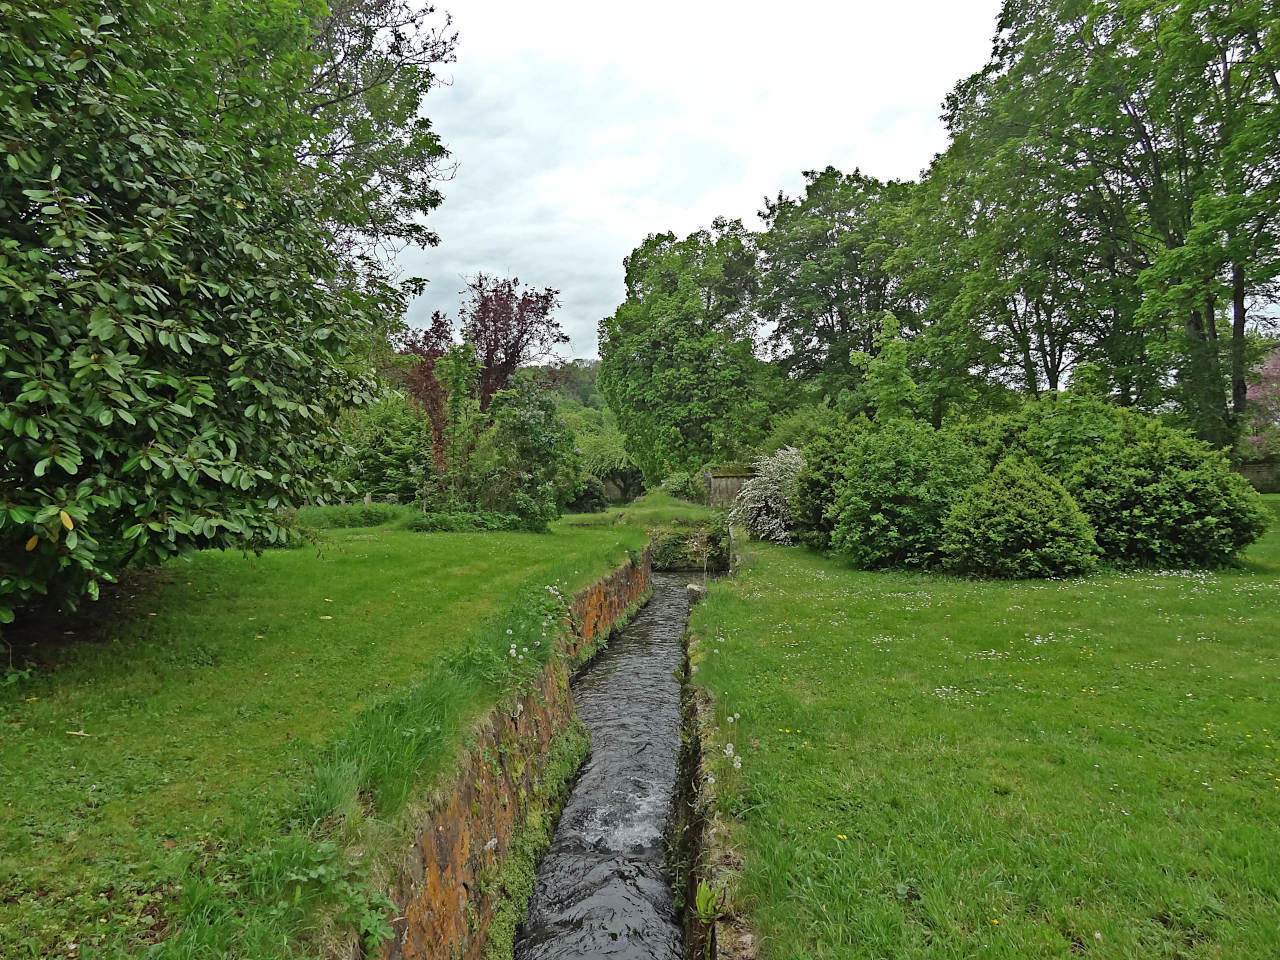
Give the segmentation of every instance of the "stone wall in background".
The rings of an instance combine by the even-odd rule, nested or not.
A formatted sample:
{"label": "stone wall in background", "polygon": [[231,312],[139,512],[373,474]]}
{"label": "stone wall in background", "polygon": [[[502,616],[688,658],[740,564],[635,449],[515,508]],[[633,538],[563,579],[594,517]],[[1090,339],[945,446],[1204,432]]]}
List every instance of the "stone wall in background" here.
{"label": "stone wall in background", "polygon": [[1260,493],[1280,493],[1280,464],[1272,461],[1241,462],[1236,468]]}

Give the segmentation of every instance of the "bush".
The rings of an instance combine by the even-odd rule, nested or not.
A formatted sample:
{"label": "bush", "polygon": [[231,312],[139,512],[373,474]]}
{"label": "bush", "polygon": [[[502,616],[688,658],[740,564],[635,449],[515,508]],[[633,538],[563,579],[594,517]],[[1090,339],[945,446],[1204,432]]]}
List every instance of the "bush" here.
{"label": "bush", "polygon": [[1063,479],[1097,531],[1097,539],[1106,559],[1120,564],[1153,567],[1218,566],[1227,564],[1265,532],[1270,520],[1259,494],[1240,476],[1232,471],[1225,456],[1184,431],[1170,428],[1157,421],[1123,411],[1120,420],[1122,443],[1097,451],[1070,467]]}
{"label": "bush", "polygon": [[436,364],[444,373],[449,390],[448,422],[444,431],[445,464],[443,472],[432,471],[422,488],[422,503],[429,514],[488,513],[517,515],[529,529],[545,530],[549,522],[557,518],[581,485],[580,462],[570,430],[558,414],[553,397],[527,381],[518,381],[513,389],[496,392],[487,411],[482,411],[474,390],[480,368],[470,344],[452,349]]}
{"label": "bush", "polygon": [[662,481],[661,488],[672,496],[695,503],[704,503],[706,499],[704,483],[700,474],[679,471],[670,474]]}
{"label": "bush", "polygon": [[829,512],[834,523],[830,537],[832,549],[858,567],[869,569],[900,566],[929,567],[942,560],[942,523],[954,500],[979,479],[979,468],[971,449],[954,433],[911,420],[897,419],[854,433],[841,458],[841,475],[834,488],[835,500]]}
{"label": "bush", "polygon": [[1029,457],[1051,474],[1061,479],[1075,462],[1102,449],[1115,449],[1123,442],[1119,420],[1123,411],[1095,398],[1067,395],[1048,399],[1027,401],[1017,410],[961,425],[958,430],[992,469],[1006,457],[1021,454]]}
{"label": "bush", "polygon": [[1130,409],[1115,408],[1097,399],[1070,397],[1026,403],[1021,410],[964,426],[963,431],[985,461],[993,464],[1011,452],[1024,454],[1062,482],[1094,527],[1105,560],[1118,564],[1156,567],[1215,566],[1227,563],[1266,529],[1267,519],[1256,491],[1231,470],[1225,456],[1183,430]]}
{"label": "bush", "polygon": [[1079,575],[1096,567],[1097,546],[1092,526],[1064,486],[1029,459],[1011,458],[1001,461],[986,480],[969,490],[955,502],[943,524],[943,547],[949,568],[957,572],[1004,579]]}
{"label": "bush", "polygon": [[534,529],[538,531],[545,529],[545,524],[532,524],[529,519],[514,515],[489,512],[474,512],[440,513],[433,512],[415,516],[404,525],[406,529],[417,532],[482,532],[528,530]]}
{"label": "bush", "polygon": [[413,507],[382,503],[353,504],[306,507],[300,508],[296,515],[296,521],[299,526],[315,529],[339,529],[373,527],[406,520],[416,513]]}
{"label": "bush", "polygon": [[653,570],[695,570],[718,571],[728,570],[730,563],[731,540],[727,521],[722,517],[710,523],[673,523],[670,527],[654,530],[650,557]]}
{"label": "bush", "polygon": [[568,504],[567,511],[573,513],[597,513],[605,511],[608,507],[608,502],[604,485],[600,480],[594,477],[589,476],[584,478],[582,488],[573,501]]}
{"label": "bush", "polygon": [[863,419],[843,423],[831,429],[820,433],[801,451],[804,465],[797,475],[791,505],[792,530],[796,541],[815,549],[824,550],[830,548],[830,536],[835,523],[829,513],[835,502],[835,486],[842,476],[846,449],[858,433],[869,428],[869,422]]}
{"label": "bush", "polygon": [[841,425],[843,418],[839,412],[825,402],[817,403],[806,403],[774,418],[770,425],[770,432],[760,446],[764,455],[771,455],[785,447],[794,447],[801,449],[821,435],[836,429]]}
{"label": "bush", "polygon": [[730,523],[740,523],[757,539],[787,544],[792,543],[791,530],[792,521],[791,505],[796,489],[796,479],[805,462],[799,450],[793,447],[784,447],[773,455],[759,458],[754,465],[755,475],[746,481],[737,496],[729,517]]}
{"label": "bush", "polygon": [[383,401],[367,408],[350,412],[343,417],[342,430],[347,449],[337,478],[351,483],[358,496],[368,494],[377,500],[409,503],[417,499],[424,479],[433,468],[431,425],[426,416],[408,406],[403,400],[397,398]]}

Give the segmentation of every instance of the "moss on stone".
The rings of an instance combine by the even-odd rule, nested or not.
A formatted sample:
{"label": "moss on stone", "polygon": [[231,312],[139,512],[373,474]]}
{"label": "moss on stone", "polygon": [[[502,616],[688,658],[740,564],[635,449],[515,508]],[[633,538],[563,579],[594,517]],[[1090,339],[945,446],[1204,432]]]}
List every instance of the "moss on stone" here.
{"label": "moss on stone", "polygon": [[571,725],[551,741],[542,773],[534,782],[533,794],[524,824],[514,838],[496,877],[497,892],[491,921],[488,928],[485,950],[485,960],[512,960],[516,931],[527,914],[528,904],[533,892],[536,867],[540,858],[550,845],[555,825],[567,799],[572,781],[588,750],[589,738],[585,726],[576,717]]}

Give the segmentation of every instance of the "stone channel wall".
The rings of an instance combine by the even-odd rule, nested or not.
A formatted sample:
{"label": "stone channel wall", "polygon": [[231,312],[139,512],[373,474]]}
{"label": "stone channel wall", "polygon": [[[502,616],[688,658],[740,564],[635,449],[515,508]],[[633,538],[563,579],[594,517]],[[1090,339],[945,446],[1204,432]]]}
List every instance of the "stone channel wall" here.
{"label": "stone channel wall", "polygon": [[569,728],[574,719],[574,705],[569,682],[571,669],[591,652],[650,591],[650,568],[648,552],[638,562],[629,561],[571,598],[569,630],[562,634],[562,650],[545,668],[535,688],[494,708],[479,726],[451,790],[421,819],[392,895],[397,907],[394,938],[386,943],[381,955],[388,960],[478,960],[485,956],[490,924],[502,893],[497,879],[508,853],[524,828],[558,812],[545,810],[548,788],[541,782],[552,740]]}

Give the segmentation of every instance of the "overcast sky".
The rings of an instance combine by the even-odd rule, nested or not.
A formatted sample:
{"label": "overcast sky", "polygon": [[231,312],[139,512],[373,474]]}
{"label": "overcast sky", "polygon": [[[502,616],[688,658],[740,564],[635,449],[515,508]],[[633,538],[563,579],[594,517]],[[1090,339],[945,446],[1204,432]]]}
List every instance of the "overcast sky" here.
{"label": "overcast sky", "polygon": [[880,178],[915,178],[945,143],[939,105],[954,83],[984,65],[1000,0],[791,0],[783,3],[649,0],[642,2],[555,0],[435,0],[452,14],[459,33],[457,61],[442,71],[452,84],[429,93],[424,108],[453,154],[457,174],[443,186],[444,204],[428,218],[442,239],[438,248],[402,254],[405,271],[431,280],[427,294],[411,305],[409,321],[420,326],[435,308],[456,314],[462,275],[482,270],[562,290],[560,320],[573,340],[565,356],[595,356],[597,322],[614,311],[622,297],[622,259],[650,233],[671,230],[682,236],[708,224],[717,215],[742,218],[754,229],[764,195],[799,192],[804,169],[856,168]]}

